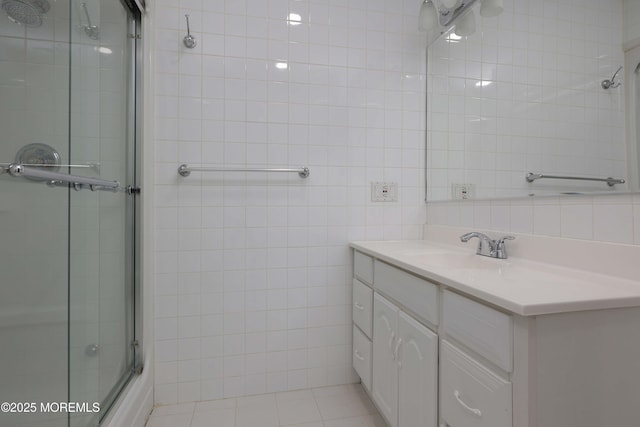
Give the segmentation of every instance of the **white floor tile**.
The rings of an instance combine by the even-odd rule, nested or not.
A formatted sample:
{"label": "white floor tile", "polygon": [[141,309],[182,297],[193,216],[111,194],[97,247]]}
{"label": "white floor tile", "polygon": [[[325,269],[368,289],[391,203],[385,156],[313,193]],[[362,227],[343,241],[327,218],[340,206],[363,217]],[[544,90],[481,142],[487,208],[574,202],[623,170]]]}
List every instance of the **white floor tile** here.
{"label": "white floor tile", "polygon": [[261,403],[254,405],[248,405],[240,406],[240,401],[237,409],[236,422],[236,427],[279,427],[279,421],[274,397],[272,396],[274,403],[270,404],[265,403]]}
{"label": "white floor tile", "polygon": [[176,405],[160,406],[154,409],[146,427],[386,427],[385,423],[378,413],[367,395],[359,384],[352,384],[286,392],[272,393],[260,395]]}
{"label": "white floor tile", "polygon": [[298,399],[279,401],[277,405],[280,425],[285,426],[320,421],[322,420],[322,418],[316,404],[315,398]]}
{"label": "white floor tile", "polygon": [[235,427],[236,423],[236,408],[227,408],[225,409],[220,409],[208,411],[201,411],[195,412],[191,423],[191,427]]}
{"label": "white floor tile", "polygon": [[313,394],[316,398],[330,396],[341,396],[347,394],[361,393],[365,393],[364,390],[360,384],[348,384],[344,385],[332,386],[316,388],[312,389]]}
{"label": "white floor tile", "polygon": [[316,422],[312,423],[309,423],[299,424],[288,426],[286,427],[325,427],[325,424],[322,422]]}
{"label": "white floor tile", "polygon": [[233,398],[216,400],[211,401],[197,402],[195,405],[195,412],[208,411],[212,411],[222,409],[227,409],[231,408],[235,409],[237,405],[237,399]]}
{"label": "white floor tile", "polygon": [[186,414],[171,414],[158,416],[154,416],[150,417],[146,425],[148,427],[190,427],[191,423],[192,415],[193,414],[190,413]]}
{"label": "white floor tile", "polygon": [[250,396],[242,397],[237,398],[237,404],[239,408],[250,406],[264,406],[268,405],[275,406],[276,402],[275,394],[271,393],[270,394],[266,394]]}
{"label": "white floor tile", "polygon": [[376,415],[369,415],[332,420],[328,420],[324,422],[324,427],[387,427],[387,425],[380,415],[374,414]]}
{"label": "white floor tile", "polygon": [[312,390],[308,389],[309,390],[299,390],[286,392],[282,392],[276,393],[276,398],[278,402],[285,401],[295,400],[300,399],[314,399],[314,395]]}
{"label": "white floor tile", "polygon": [[185,404],[167,405],[158,406],[153,409],[153,416],[158,416],[176,414],[189,414],[193,413],[195,405],[194,403],[183,403]]}
{"label": "white floor tile", "polygon": [[366,415],[377,413],[375,408],[367,395],[363,392],[349,392],[347,393],[329,396],[317,397],[316,400],[319,409],[322,416],[323,420],[328,420]]}

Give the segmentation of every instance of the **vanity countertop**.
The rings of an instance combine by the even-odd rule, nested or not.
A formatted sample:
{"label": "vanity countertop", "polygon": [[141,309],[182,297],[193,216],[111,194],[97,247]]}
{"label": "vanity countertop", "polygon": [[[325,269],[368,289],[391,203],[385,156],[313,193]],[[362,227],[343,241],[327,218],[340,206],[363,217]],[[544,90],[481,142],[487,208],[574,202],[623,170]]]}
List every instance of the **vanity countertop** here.
{"label": "vanity countertop", "polygon": [[386,241],[352,242],[350,247],[430,280],[460,291],[519,315],[529,316],[587,310],[607,309],[640,306],[640,280],[600,273],[512,256],[505,260],[492,259],[475,254],[476,242],[463,247],[424,240]]}

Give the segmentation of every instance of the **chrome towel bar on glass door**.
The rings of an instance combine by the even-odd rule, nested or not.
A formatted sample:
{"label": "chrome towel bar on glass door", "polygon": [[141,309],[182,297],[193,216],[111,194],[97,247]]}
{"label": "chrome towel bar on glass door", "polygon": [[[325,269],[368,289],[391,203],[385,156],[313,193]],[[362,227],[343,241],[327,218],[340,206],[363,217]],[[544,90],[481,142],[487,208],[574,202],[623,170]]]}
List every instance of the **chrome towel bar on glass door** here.
{"label": "chrome towel bar on glass door", "polygon": [[557,179],[574,180],[597,181],[602,182],[606,182],[608,186],[612,187],[617,184],[624,184],[626,179],[609,177],[605,178],[584,177],[566,176],[559,176],[540,174],[533,173],[529,172],[526,176],[526,180],[529,182],[533,182],[538,179]]}
{"label": "chrome towel bar on glass door", "polygon": [[98,189],[108,189],[114,191],[118,191],[120,187],[119,181],[110,181],[94,178],[42,170],[35,167],[27,167],[21,164],[11,164],[1,168],[1,173],[7,173],[14,177],[28,177],[41,179],[44,181],[48,181],[53,184],[64,183],[72,184],[77,189],[87,186],[93,190]]}
{"label": "chrome towel bar on glass door", "polygon": [[211,167],[190,167],[186,164],[182,164],[178,169],[178,173],[183,177],[188,177],[193,172],[272,172],[297,173],[302,178],[307,178],[310,174],[308,167],[296,168],[233,168]]}
{"label": "chrome towel bar on glass door", "polygon": [[[15,163],[24,166],[28,167],[45,168],[82,168],[99,169],[101,164],[97,163],[73,164],[54,164],[24,163]],[[13,163],[2,163],[0,165],[5,171],[0,171],[0,175],[8,170],[6,169]]]}

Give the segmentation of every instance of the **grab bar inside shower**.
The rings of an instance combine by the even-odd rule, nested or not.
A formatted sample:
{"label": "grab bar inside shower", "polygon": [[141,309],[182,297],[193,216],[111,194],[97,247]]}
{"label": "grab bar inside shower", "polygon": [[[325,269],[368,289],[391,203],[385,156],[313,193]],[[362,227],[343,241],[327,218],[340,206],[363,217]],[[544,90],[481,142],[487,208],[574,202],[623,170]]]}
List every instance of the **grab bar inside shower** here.
{"label": "grab bar inside shower", "polygon": [[51,185],[70,184],[77,190],[87,187],[93,191],[105,189],[113,191],[118,191],[120,190],[127,191],[127,189],[123,189],[118,181],[111,181],[88,177],[61,173],[49,171],[41,170],[37,168],[14,163],[15,164],[3,165],[0,169],[0,174],[6,173],[13,177],[23,177],[40,179],[47,182]]}
{"label": "grab bar inside shower", "polygon": [[293,173],[297,173],[302,178],[307,178],[310,174],[309,168],[305,167],[293,169],[294,168],[232,168],[210,167],[190,167],[186,164],[181,164],[178,169],[178,174],[184,177],[188,177],[193,172],[272,172]]}
{"label": "grab bar inside shower", "polygon": [[563,176],[559,176],[542,174],[538,174],[529,172],[526,176],[526,180],[531,183],[539,179],[554,179],[573,180],[596,181],[602,182],[606,182],[608,186],[612,187],[617,184],[624,184],[626,179],[609,177],[605,178],[589,177]]}

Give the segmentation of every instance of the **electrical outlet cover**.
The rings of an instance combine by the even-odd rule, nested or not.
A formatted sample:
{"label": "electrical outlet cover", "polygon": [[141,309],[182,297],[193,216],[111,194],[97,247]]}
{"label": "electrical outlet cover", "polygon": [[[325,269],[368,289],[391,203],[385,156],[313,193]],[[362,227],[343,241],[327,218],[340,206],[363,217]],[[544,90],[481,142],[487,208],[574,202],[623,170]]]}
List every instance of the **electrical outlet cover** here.
{"label": "electrical outlet cover", "polygon": [[465,183],[452,183],[452,199],[457,200],[475,199],[475,184]]}
{"label": "electrical outlet cover", "polygon": [[397,202],[398,198],[398,183],[394,182],[371,182],[371,198],[372,202]]}

